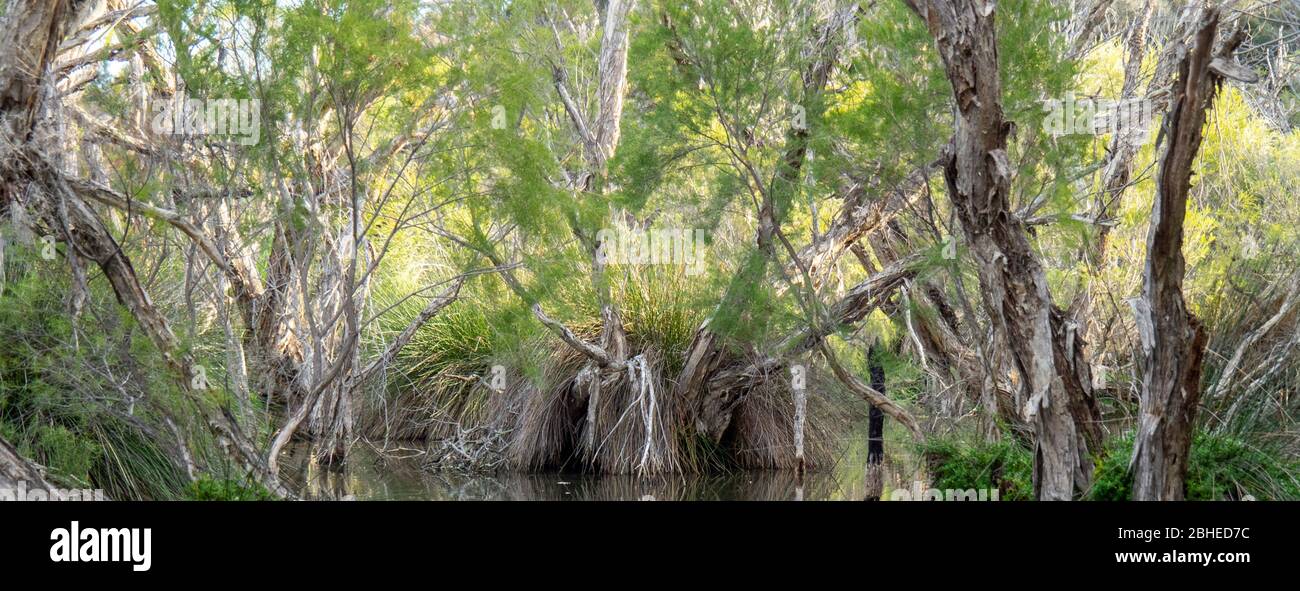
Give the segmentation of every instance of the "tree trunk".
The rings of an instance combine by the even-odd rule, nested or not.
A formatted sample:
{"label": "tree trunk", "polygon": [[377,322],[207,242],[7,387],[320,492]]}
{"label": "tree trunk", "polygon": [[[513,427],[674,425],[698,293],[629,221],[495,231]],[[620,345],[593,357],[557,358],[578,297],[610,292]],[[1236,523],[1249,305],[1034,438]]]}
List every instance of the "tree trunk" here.
{"label": "tree trunk", "polygon": [[1217,7],[1205,11],[1192,45],[1180,65],[1171,110],[1163,123],[1168,144],[1160,164],[1147,247],[1143,295],[1135,304],[1145,364],[1144,368],[1140,420],[1132,459],[1134,500],[1182,500],[1185,496],[1185,478],[1200,396],[1201,368],[1207,336],[1199,320],[1188,311],[1182,292],[1185,270],[1183,252],[1183,227],[1195,159],[1201,145],[1207,113],[1223,80],[1223,72],[1232,71],[1231,54],[1243,39],[1239,34],[1227,41],[1217,55],[1213,50],[1220,17]]}
{"label": "tree trunk", "polygon": [[2,437],[0,437],[0,489],[16,490],[20,482],[24,482],[29,489],[49,489],[50,485],[46,482],[40,470],[19,455],[12,445]]}
{"label": "tree trunk", "polygon": [[[708,345],[693,344],[687,351],[710,351],[713,356],[704,359],[688,358],[688,363],[696,363],[696,371],[682,374],[700,376],[700,383],[677,384],[676,388],[692,388],[708,395],[701,397],[704,405],[696,408],[696,429],[698,433],[720,438],[729,423],[731,414],[748,393],[784,367],[788,360],[809,352],[823,349],[824,339],[838,329],[857,323],[886,301],[907,279],[914,276],[921,259],[917,257],[909,257],[892,263],[855,286],[840,300],[830,307],[828,324],[800,329],[788,335],[775,347],[776,353],[752,362],[743,361],[731,366],[719,367],[723,359],[721,346],[716,343],[720,336],[706,330],[697,334],[696,338],[713,339]],[[892,410],[905,415],[906,411],[894,405]]]}
{"label": "tree trunk", "polygon": [[1055,314],[1043,267],[1027,239],[1022,223],[1011,211],[1009,202],[1011,169],[1006,144],[1014,126],[1003,116],[994,4],[983,0],[906,0],[927,23],[938,48],[954,92],[957,110],[954,135],[943,156],[947,190],[977,263],[984,304],[1008,347],[1022,386],[1023,414],[1034,426],[1036,441],[1034,483],[1039,500],[1069,500],[1088,487],[1091,475],[1090,434],[1098,432],[1099,417],[1086,411],[1093,408],[1089,366],[1075,364],[1074,349],[1083,339],[1075,336],[1068,347],[1056,339],[1072,331],[1053,320]]}
{"label": "tree trunk", "polygon": [[[883,490],[883,465],[884,449],[883,442],[884,412],[877,406],[869,403],[868,432],[868,449],[866,467],[866,500],[879,500]],[[880,351],[874,346],[868,350],[869,368],[872,388],[883,395],[886,394],[884,366],[879,357]]]}
{"label": "tree trunk", "polygon": [[[165,317],[156,308],[141,286],[131,262],[87,203],[86,184],[70,179],[50,160],[48,151],[58,144],[39,135],[48,131],[36,125],[41,95],[58,45],[71,26],[89,16],[79,12],[103,7],[84,2],[26,0],[10,4],[0,32],[0,147],[0,215],[24,201],[51,234],[57,235],[80,257],[96,262],[110,283],[119,302],[131,312],[138,325],[160,352],[179,388],[204,414],[204,420],[231,455],[274,493],[288,495],[273,474],[269,473],[250,441],[243,436],[229,416],[211,406],[195,388],[196,372],[192,358],[183,350]],[[188,457],[177,461],[188,468]]]}

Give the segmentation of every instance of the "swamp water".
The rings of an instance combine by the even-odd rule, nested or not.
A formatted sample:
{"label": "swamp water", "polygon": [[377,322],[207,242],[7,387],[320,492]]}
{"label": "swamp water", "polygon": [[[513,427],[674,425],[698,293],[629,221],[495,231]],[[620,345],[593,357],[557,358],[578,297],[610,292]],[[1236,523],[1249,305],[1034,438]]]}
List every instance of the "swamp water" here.
{"label": "swamp water", "polygon": [[[805,474],[801,483],[793,471],[745,471],[705,476],[675,474],[649,477],[571,473],[518,473],[502,471],[493,473],[432,472],[423,468],[424,455],[419,447],[405,448],[393,443],[381,453],[378,442],[357,442],[351,449],[347,465],[341,470],[325,470],[311,462],[305,448],[287,449],[285,481],[297,484],[304,498],[321,499],[390,500],[600,500],[611,501],[648,500],[863,500],[867,489],[865,472],[867,434],[865,423],[851,433],[836,464]],[[897,453],[902,443],[887,436],[884,481],[885,489],[911,486],[915,461]]]}

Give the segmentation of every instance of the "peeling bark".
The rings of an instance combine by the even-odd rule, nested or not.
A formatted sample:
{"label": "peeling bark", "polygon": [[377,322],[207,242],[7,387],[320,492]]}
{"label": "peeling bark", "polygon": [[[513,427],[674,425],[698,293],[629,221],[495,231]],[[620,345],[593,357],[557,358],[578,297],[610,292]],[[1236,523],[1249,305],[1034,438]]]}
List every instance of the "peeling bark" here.
{"label": "peeling bark", "polygon": [[[240,432],[229,416],[217,409],[194,388],[191,380],[196,376],[193,359],[180,345],[167,320],[154,306],[137,277],[132,263],[85,200],[97,195],[87,183],[65,177],[58,167],[46,159],[36,123],[42,86],[48,82],[52,59],[63,35],[79,20],[94,18],[94,14],[79,14],[80,8],[103,8],[87,3],[61,1],[51,2],[30,1],[12,4],[0,30],[0,111],[0,145],[7,152],[0,157],[0,214],[26,202],[38,219],[64,242],[77,257],[96,262],[108,280],[119,302],[130,311],[139,326],[158,350],[171,371],[179,389],[203,412],[206,423],[239,464],[243,465],[274,494],[288,495],[274,474],[268,471],[253,446]],[[178,464],[188,469],[191,463],[187,451],[179,453]]]}
{"label": "peeling bark", "polygon": [[994,3],[984,0],[905,0],[929,26],[953,89],[957,112],[955,133],[943,156],[947,189],[978,267],[982,296],[998,333],[1004,337],[1024,393],[1023,416],[1034,425],[1036,440],[1034,480],[1037,497],[1043,500],[1069,500],[1089,486],[1092,465],[1086,433],[1098,422],[1098,416],[1075,413],[1090,407],[1091,383],[1088,366],[1073,367],[1058,360],[1070,352],[1057,340],[1063,331],[1053,323],[1054,310],[1043,267],[1030,245],[1021,220],[1012,213],[1009,206],[1011,167],[1006,146],[1015,126],[1003,115]]}
{"label": "peeling bark", "polygon": [[0,489],[6,489],[13,490],[17,489],[20,482],[25,482],[29,489],[39,488],[48,490],[50,486],[45,480],[42,471],[19,455],[12,445],[2,437],[0,437]]}
{"label": "peeling bark", "polygon": [[1140,418],[1132,459],[1134,500],[1184,500],[1187,465],[1200,397],[1200,377],[1207,336],[1202,324],[1188,309],[1183,296],[1185,262],[1182,250],[1185,218],[1194,163],[1202,142],[1207,113],[1225,76],[1233,52],[1243,39],[1239,33],[1227,41],[1216,55],[1214,45],[1220,19],[1219,9],[1213,7],[1204,12],[1192,44],[1178,66],[1179,75],[1172,98],[1172,108],[1165,120],[1166,149],[1161,159],[1147,247],[1143,294],[1138,310],[1144,365]]}

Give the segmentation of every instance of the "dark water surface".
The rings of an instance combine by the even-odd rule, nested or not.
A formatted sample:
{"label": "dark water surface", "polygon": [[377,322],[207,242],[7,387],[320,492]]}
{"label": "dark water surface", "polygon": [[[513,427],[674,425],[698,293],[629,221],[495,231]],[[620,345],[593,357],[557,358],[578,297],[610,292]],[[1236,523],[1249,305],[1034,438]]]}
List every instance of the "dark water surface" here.
{"label": "dark water surface", "polygon": [[[304,497],[322,499],[391,500],[860,500],[866,495],[865,468],[865,428],[861,433],[853,432],[837,465],[808,473],[801,479],[788,471],[748,471],[709,476],[672,475],[649,477],[555,473],[527,474],[513,473],[472,474],[425,471],[421,450],[393,446],[381,453],[373,443],[360,442],[353,446],[346,468],[340,471],[321,469],[308,461],[303,448],[289,451],[292,460],[285,465],[297,467],[285,479],[299,484]],[[906,486],[898,473],[887,462],[885,487]]]}

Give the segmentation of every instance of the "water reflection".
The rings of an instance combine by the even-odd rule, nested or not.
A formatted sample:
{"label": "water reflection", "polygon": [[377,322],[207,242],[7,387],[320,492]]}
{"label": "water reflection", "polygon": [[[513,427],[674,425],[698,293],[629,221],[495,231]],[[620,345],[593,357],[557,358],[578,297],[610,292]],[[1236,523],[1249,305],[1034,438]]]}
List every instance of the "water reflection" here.
{"label": "water reflection", "polygon": [[[675,475],[647,477],[627,475],[487,473],[471,474],[426,471],[422,468],[423,458],[418,450],[394,448],[381,452],[363,441],[352,447],[347,466],[340,470],[321,469],[304,447],[287,450],[285,481],[298,484],[303,496],[314,499],[396,500],[820,500],[863,500],[868,494],[865,445],[850,444],[836,466],[797,477],[793,472],[752,471],[706,476]],[[891,489],[912,478],[887,457],[883,478]]]}

